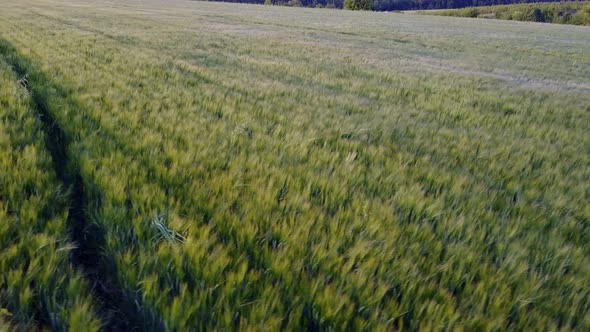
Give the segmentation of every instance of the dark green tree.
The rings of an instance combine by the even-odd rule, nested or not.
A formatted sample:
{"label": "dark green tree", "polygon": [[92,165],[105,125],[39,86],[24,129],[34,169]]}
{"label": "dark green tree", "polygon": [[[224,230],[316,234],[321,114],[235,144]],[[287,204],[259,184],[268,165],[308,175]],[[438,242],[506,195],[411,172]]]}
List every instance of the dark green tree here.
{"label": "dark green tree", "polygon": [[353,10],[373,10],[374,8],[373,0],[345,0],[344,3],[344,9]]}

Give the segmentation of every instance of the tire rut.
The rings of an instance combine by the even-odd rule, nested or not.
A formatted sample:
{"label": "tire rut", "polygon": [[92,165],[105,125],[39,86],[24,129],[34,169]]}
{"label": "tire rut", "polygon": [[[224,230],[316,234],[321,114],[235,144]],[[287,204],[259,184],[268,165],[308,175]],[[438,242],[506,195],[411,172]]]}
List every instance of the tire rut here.
{"label": "tire rut", "polygon": [[[41,121],[45,137],[45,145],[50,154],[55,173],[58,179],[68,191],[69,212],[67,222],[70,239],[75,245],[70,255],[70,260],[73,266],[81,271],[90,285],[103,321],[103,330],[108,331],[164,331],[166,327],[155,314],[142,305],[135,293],[122,288],[118,279],[116,262],[106,249],[106,235],[103,227],[99,222],[91,221],[90,215],[100,209],[100,195],[92,195],[83,178],[75,156],[70,153],[70,146],[73,142],[49,111],[47,91],[60,91],[52,86],[42,73],[36,71],[29,60],[21,57],[16,49],[8,42],[0,38],[0,52],[17,76],[21,78],[19,82],[31,95],[32,107]],[[90,202],[89,197],[98,197]]]}

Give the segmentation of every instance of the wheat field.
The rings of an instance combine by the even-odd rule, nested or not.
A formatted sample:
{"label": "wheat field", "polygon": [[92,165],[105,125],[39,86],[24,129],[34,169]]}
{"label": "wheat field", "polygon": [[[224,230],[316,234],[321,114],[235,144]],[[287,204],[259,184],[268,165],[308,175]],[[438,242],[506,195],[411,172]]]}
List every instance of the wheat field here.
{"label": "wheat field", "polygon": [[0,0],[0,328],[23,330],[48,329],[60,331],[329,330],[421,330],[425,331],[590,330],[590,27],[398,14],[183,1]]}

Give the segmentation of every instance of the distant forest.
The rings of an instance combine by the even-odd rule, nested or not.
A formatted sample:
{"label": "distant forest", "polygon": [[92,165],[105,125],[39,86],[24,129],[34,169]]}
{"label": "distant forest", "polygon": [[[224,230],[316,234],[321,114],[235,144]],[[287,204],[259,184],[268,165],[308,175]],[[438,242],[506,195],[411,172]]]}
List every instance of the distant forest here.
{"label": "distant forest", "polygon": [[432,15],[465,17],[522,21],[578,25],[585,25],[590,26],[590,1],[584,2],[565,2],[543,3],[537,3],[506,5],[479,7],[474,7],[459,9],[432,11],[422,11],[421,13]]}
{"label": "distant forest", "polygon": [[[480,6],[486,6],[512,4],[546,2],[556,2],[549,0],[532,1],[522,0],[372,0],[374,10],[381,11],[412,10],[443,9],[450,9]],[[344,8],[344,0],[220,0],[218,1],[248,3],[267,4],[271,3],[277,5],[315,7]]]}

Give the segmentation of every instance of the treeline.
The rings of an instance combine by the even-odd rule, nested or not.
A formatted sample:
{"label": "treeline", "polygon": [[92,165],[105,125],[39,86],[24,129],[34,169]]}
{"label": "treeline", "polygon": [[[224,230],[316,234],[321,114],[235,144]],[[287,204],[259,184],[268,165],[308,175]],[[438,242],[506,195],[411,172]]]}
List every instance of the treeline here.
{"label": "treeline", "polygon": [[551,0],[547,1],[541,0],[542,1],[512,0],[373,0],[374,2],[373,9],[380,11],[407,10],[419,10],[442,9],[451,9],[471,7],[482,6],[491,6],[513,4],[533,3],[546,2],[551,2]]}
{"label": "treeline", "polygon": [[212,1],[242,3],[263,4],[270,5],[295,6],[293,7],[314,7],[337,8],[344,9],[344,0],[209,0]]}
{"label": "treeline", "polygon": [[509,20],[539,22],[590,26],[590,2],[559,2],[561,3],[527,4],[480,7],[427,13],[427,14],[447,16],[472,17]]}
{"label": "treeline", "polygon": [[454,9],[470,7],[533,3],[552,2],[551,0],[456,0],[347,0],[349,1],[341,0],[218,0],[216,1],[247,3],[311,7],[343,8],[354,9],[362,9],[382,11],[413,10],[446,9]]}

